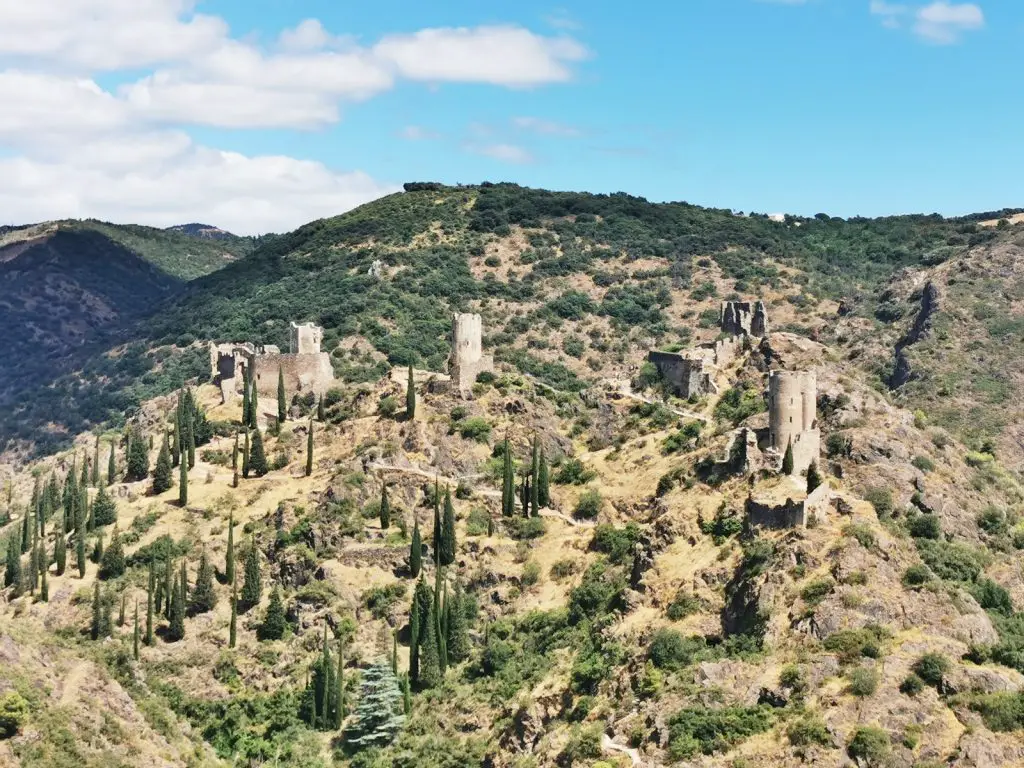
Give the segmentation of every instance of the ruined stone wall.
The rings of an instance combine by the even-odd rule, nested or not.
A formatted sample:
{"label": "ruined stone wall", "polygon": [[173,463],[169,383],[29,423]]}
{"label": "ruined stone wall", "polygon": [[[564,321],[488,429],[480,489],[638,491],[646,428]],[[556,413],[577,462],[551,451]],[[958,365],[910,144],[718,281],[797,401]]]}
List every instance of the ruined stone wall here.
{"label": "ruined stone wall", "polygon": [[310,323],[300,325],[292,322],[290,326],[290,353],[295,354],[320,354],[323,335],[323,328]]}
{"label": "ruined stone wall", "polygon": [[806,527],[808,520],[813,517],[818,523],[824,522],[828,516],[834,494],[827,484],[822,484],[804,500],[796,501],[788,498],[784,504],[775,504],[759,501],[749,497],[745,505],[749,524],[756,528],[782,529]]}
{"label": "ruined stone wall", "polygon": [[806,471],[812,461],[816,461],[820,454],[820,431],[817,427],[816,412],[816,376],[814,372],[771,371],[769,375],[768,401],[769,411],[769,446],[781,455],[786,451],[788,445],[792,446],[794,462],[794,474]]}
{"label": "ruined stone wall", "polygon": [[254,380],[262,406],[268,406],[272,403],[275,410],[278,384],[278,371],[281,370],[284,376],[286,395],[289,402],[295,394],[302,394],[312,391],[318,396],[323,394],[332,386],[334,379],[330,356],[325,352],[310,354],[286,354],[276,353],[257,355],[252,358]]}
{"label": "ruined stone wall", "polygon": [[453,390],[466,395],[471,391],[479,373],[493,370],[493,356],[483,354],[482,341],[482,319],[479,314],[455,313],[452,318],[451,351],[449,362],[449,371]]}
{"label": "ruined stone wall", "polygon": [[768,331],[768,320],[766,307],[762,301],[757,301],[753,306],[750,302],[734,301],[726,301],[721,304],[719,325],[722,331],[728,334],[737,336],[748,335],[759,337],[767,335]]}
{"label": "ruined stone wall", "polygon": [[705,368],[704,359],[685,357],[681,354],[656,351],[650,351],[647,359],[658,369],[659,373],[676,395],[685,398],[706,394],[709,390],[711,385],[710,373]]}

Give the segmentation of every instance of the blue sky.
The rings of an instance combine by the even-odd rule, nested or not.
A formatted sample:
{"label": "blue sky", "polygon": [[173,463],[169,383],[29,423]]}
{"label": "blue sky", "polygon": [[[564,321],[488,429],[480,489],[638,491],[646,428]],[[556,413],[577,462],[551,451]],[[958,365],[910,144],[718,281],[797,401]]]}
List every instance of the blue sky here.
{"label": "blue sky", "polygon": [[[127,20],[111,11],[110,24],[167,41],[156,51],[128,42],[99,44],[103,13],[93,39],[67,20],[69,41],[27,51],[0,31],[0,92],[9,73],[29,71],[56,91],[91,82],[80,126],[55,125],[50,143],[41,140],[38,122],[0,130],[0,171],[41,191],[50,177],[67,192],[29,206],[24,192],[8,203],[27,216],[87,215],[161,223],[194,213],[246,232],[282,229],[343,209],[414,179],[470,183],[502,180],[546,188],[635,193],[653,200],[681,200],[746,211],[872,215],[936,211],[950,215],[1024,204],[1023,104],[1013,91],[1024,61],[1024,4],[1003,0],[976,3],[861,0],[689,0],[635,4],[606,2],[410,2],[344,3],[309,0],[205,0],[184,13],[178,0],[139,0],[139,10]],[[100,147],[85,160],[59,155],[61,141],[80,149],[88,141]],[[113,146],[129,146],[136,166],[121,157],[106,162]],[[96,195],[104,180],[124,194]],[[42,107],[25,111],[39,121]],[[1,167],[21,159],[33,165]]]}

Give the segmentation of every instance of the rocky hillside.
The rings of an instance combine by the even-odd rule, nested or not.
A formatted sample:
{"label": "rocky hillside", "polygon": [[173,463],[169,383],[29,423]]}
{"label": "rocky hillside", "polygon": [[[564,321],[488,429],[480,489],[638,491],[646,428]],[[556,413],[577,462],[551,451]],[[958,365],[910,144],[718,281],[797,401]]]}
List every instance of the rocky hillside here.
{"label": "rocky hillside", "polygon": [[[198,281],[148,319],[132,345],[118,347],[38,399],[65,425],[97,398],[119,429],[69,432],[69,447],[44,458],[11,462],[0,542],[9,553],[0,609],[0,764],[222,766],[663,766],[1024,766],[1024,595],[1020,407],[1021,229],[926,217],[844,222],[826,217],[778,222],[677,205],[486,186],[456,189],[427,185],[265,243],[254,255]],[[268,467],[231,468],[242,402],[224,404],[208,379],[207,338],[284,343],[289,320],[321,322],[339,381],[322,403],[286,392],[287,421],[276,427],[277,402],[261,402],[259,436]],[[649,347],[683,348],[720,339],[716,305],[731,295],[766,301],[773,330],[714,371],[712,393],[680,401],[643,360]],[[789,476],[736,438],[764,430],[768,370],[815,371],[822,454],[813,472]],[[444,388],[449,310],[480,311],[496,367],[464,400]],[[199,409],[194,467],[168,473],[166,490],[152,488],[163,436],[174,427],[177,400],[163,390],[191,378]],[[521,481],[530,475],[535,450],[549,472],[548,494],[504,510],[505,466]],[[800,504],[820,481],[806,525],[772,528],[757,524],[750,509]],[[183,571],[188,597],[167,611]],[[147,596],[159,602],[147,642]],[[45,591],[32,561],[47,561]],[[406,411],[411,364],[415,412]],[[63,538],[62,519],[85,532]],[[65,569],[53,562],[63,542]]]}

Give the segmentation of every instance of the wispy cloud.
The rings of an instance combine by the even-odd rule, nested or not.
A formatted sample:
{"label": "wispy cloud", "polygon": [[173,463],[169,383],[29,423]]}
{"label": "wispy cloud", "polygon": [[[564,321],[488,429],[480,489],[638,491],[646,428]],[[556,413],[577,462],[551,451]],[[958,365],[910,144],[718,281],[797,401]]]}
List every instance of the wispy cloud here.
{"label": "wispy cloud", "polygon": [[414,141],[433,140],[441,138],[439,133],[430,129],[416,125],[407,125],[399,131],[398,135],[405,140]]}
{"label": "wispy cloud", "polygon": [[517,145],[506,143],[495,143],[482,145],[470,144],[465,146],[468,152],[489,157],[493,159],[512,164],[528,164],[535,161],[534,155],[526,149]]}
{"label": "wispy cloud", "polygon": [[568,137],[577,137],[581,135],[581,131],[573,126],[532,116],[522,116],[513,118],[512,122],[515,127],[521,130],[549,136]]}
{"label": "wispy cloud", "polygon": [[576,31],[582,28],[582,24],[565,8],[557,8],[544,17],[544,21],[550,26],[554,28],[569,31]]}
{"label": "wispy cloud", "polygon": [[926,41],[934,44],[947,45],[959,42],[964,33],[981,29],[985,24],[984,14],[980,6],[974,3],[952,3],[945,0],[941,0],[922,6],[913,6],[897,3],[890,3],[883,0],[871,0],[869,7],[870,13],[880,18],[884,27],[895,29],[907,27],[913,34]]}

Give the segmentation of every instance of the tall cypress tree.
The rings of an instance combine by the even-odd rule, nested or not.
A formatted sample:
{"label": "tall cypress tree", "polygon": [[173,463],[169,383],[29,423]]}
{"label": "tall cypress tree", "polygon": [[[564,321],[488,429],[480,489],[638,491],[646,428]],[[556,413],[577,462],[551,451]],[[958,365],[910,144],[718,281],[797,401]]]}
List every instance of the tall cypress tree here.
{"label": "tall cypress tree", "polygon": [[456,546],[456,540],[455,519],[453,505],[451,497],[450,489],[446,489],[444,508],[444,514],[442,526],[441,546],[439,559],[442,566],[447,566],[455,562]]}
{"label": "tall cypress tree", "polygon": [[287,415],[287,408],[285,386],[283,368],[279,366],[278,384],[277,393],[277,408],[278,422],[282,424],[286,421]]}
{"label": "tall cypress tree", "polygon": [[251,380],[250,407],[250,417],[249,426],[254,429],[256,429],[258,425],[259,406],[258,401],[258,388],[257,388],[254,380]]}
{"label": "tall cypress tree", "polygon": [[93,641],[97,640],[102,636],[103,630],[103,611],[99,581],[94,582],[94,591],[92,607],[92,615],[90,636]]}
{"label": "tall cypress tree", "polygon": [[439,565],[442,546],[442,534],[443,530],[442,525],[440,509],[439,481],[435,478],[434,497],[433,502],[434,516],[432,536],[432,554],[435,565]]}
{"label": "tall cypress tree", "polygon": [[[40,574],[41,578],[40,599],[41,602],[48,602],[49,597],[48,584],[48,567],[45,562],[45,556],[42,562]],[[45,553],[45,543],[41,544]]]}
{"label": "tall cypress tree", "polygon": [[154,560],[151,558],[150,562],[149,575],[147,589],[147,608],[146,627],[145,642],[147,646],[152,646],[154,642],[154,594],[156,585]]}
{"label": "tall cypress tree", "polygon": [[163,607],[163,613],[166,619],[170,617],[171,600],[173,593],[173,583],[175,580],[173,576],[174,570],[174,565],[170,558],[165,561],[164,568],[162,589]]}
{"label": "tall cypress tree", "polygon": [[322,423],[325,421],[325,408],[323,395],[320,395],[318,400],[317,407],[317,420]]}
{"label": "tall cypress tree", "polygon": [[515,511],[515,499],[513,465],[510,444],[506,435],[503,446],[504,455],[503,464],[502,515],[508,517],[513,516]]}
{"label": "tall cypress tree", "polygon": [[169,616],[169,625],[166,636],[169,642],[175,642],[181,640],[185,634],[184,617],[185,619],[184,599],[181,592],[181,584],[175,579],[171,594]]}
{"label": "tall cypress tree", "polygon": [[181,392],[179,392],[176,402],[176,406],[173,427],[171,450],[172,458],[172,467],[177,467],[181,459],[183,447],[183,405]]}
{"label": "tall cypress tree", "polygon": [[233,473],[232,488],[238,488],[239,472],[238,462],[239,452],[238,434],[236,431],[235,435],[234,444],[232,452],[232,471]]}
{"label": "tall cypress tree", "polygon": [[4,580],[4,587],[14,586],[16,590],[20,587],[21,581],[21,561],[20,536],[10,535],[7,543],[6,562]]}
{"label": "tall cypress tree", "polygon": [[792,475],[794,470],[794,458],[791,438],[787,445],[782,464],[782,475]]}
{"label": "tall cypress tree", "polygon": [[229,648],[235,648],[237,641],[237,610],[238,598],[236,581],[232,578],[231,604],[231,608],[229,628]]}
{"label": "tall cypress tree", "polygon": [[245,430],[244,445],[242,464],[242,476],[248,480],[250,469],[250,436],[248,426]]}
{"label": "tall cypress tree", "polygon": [[337,688],[336,701],[336,717],[334,725],[335,729],[340,729],[345,717],[347,716],[347,708],[345,692],[344,665],[344,644],[343,640],[339,638],[338,645],[338,653],[337,668],[335,676]]}
{"label": "tall cypress tree", "polygon": [[262,589],[258,549],[255,544],[254,540],[250,539],[250,543],[246,553],[244,572],[244,581],[241,596],[241,601],[246,609],[258,604],[262,593]]}
{"label": "tall cypress tree", "polygon": [[187,459],[180,462],[179,467],[179,505],[184,508],[188,503],[188,462]]}
{"label": "tall cypress tree", "polygon": [[138,600],[136,599],[135,604],[133,638],[133,657],[135,661],[139,661],[140,651],[140,632],[139,615]]}
{"label": "tall cypress tree", "polygon": [[197,443],[196,428],[196,405],[190,389],[186,389],[185,409],[184,418],[184,426],[185,432],[183,436],[186,442],[183,447],[183,451],[187,451],[188,468],[192,470],[195,466],[195,452]]}
{"label": "tall cypress tree", "polygon": [[419,576],[422,566],[422,544],[420,531],[418,523],[418,515],[414,513],[414,527],[411,538],[409,565],[411,577],[415,578]]}
{"label": "tall cypress tree", "polygon": [[233,525],[233,511],[229,515],[229,520],[227,546],[225,566],[225,577],[227,582],[234,584],[235,580],[235,567]]}
{"label": "tall cypress tree", "polygon": [[125,592],[122,592],[121,595],[120,606],[118,620],[118,627],[124,627],[126,620],[126,598],[127,596]]}
{"label": "tall cypress tree", "polygon": [[421,688],[432,688],[441,682],[442,675],[438,641],[437,620],[435,612],[435,600],[431,599],[428,608],[425,625],[421,630],[421,636],[419,644],[419,670],[418,683]]}
{"label": "tall cypress tree", "polygon": [[410,364],[408,370],[408,377],[406,397],[406,408],[407,418],[410,422],[415,419],[416,407],[416,392],[412,365]]}
{"label": "tall cypress tree", "polygon": [[162,493],[172,487],[172,470],[170,452],[166,433],[158,456],[153,474],[152,491],[154,495]]}
{"label": "tall cypress tree", "polygon": [[55,535],[54,558],[56,565],[56,575],[61,576],[64,574],[66,567],[66,535],[63,530],[57,530]]}
{"label": "tall cypress tree", "polygon": [[249,465],[250,471],[258,477],[266,475],[269,470],[264,450],[263,440],[259,428],[254,428]]}
{"label": "tall cypress tree", "polygon": [[532,450],[531,473],[530,498],[530,508],[529,515],[532,517],[539,517],[539,511],[540,507],[539,498],[539,472],[540,462],[538,437],[534,435]]}
{"label": "tall cypress tree", "polygon": [[181,594],[182,600],[182,610],[186,612],[189,601],[189,590],[187,576],[187,558],[183,558],[181,562],[180,571]]}
{"label": "tall cypress tree", "polygon": [[443,582],[443,568],[438,568],[435,573],[435,585],[433,610],[440,671],[443,678],[448,666],[446,622],[446,608],[448,599],[447,584]]}
{"label": "tall cypress tree", "polygon": [[248,427],[250,420],[250,410],[251,406],[250,397],[250,384],[247,370],[243,380],[243,389],[242,412],[241,422],[242,426]]}
{"label": "tall cypress tree", "polygon": [[94,487],[98,487],[100,483],[100,472],[99,468],[100,460],[100,438],[98,434],[95,439],[94,450],[94,455],[92,464],[91,483]]}
{"label": "tall cypress tree", "polygon": [[314,432],[314,423],[311,416],[309,423],[307,437],[307,446],[306,457],[305,476],[308,477],[312,475],[313,468]]}
{"label": "tall cypress tree", "polygon": [[546,458],[545,452],[542,448],[540,454],[539,466],[536,480],[538,503],[541,508],[548,508],[550,505],[550,488],[549,469]]}
{"label": "tall cypress tree", "polygon": [[76,545],[76,563],[79,573],[80,578],[84,578],[86,570],[87,556],[86,558],[85,537],[86,533],[83,529],[75,533]]}
{"label": "tall cypress tree", "polygon": [[387,486],[386,482],[382,484],[382,490],[379,511],[379,518],[382,531],[389,529],[391,516],[390,505],[387,492]]}
{"label": "tall cypress tree", "polygon": [[216,604],[216,595],[213,582],[213,569],[208,559],[205,548],[201,554],[197,571],[195,587],[192,597],[191,608],[194,614],[204,613],[212,610]]}
{"label": "tall cypress tree", "polygon": [[417,582],[410,608],[410,650],[409,673],[412,681],[418,684],[420,673],[420,649],[425,633],[425,624],[431,603],[433,598],[429,587],[421,576]]}
{"label": "tall cypress tree", "polygon": [[115,442],[111,442],[110,451],[108,462],[107,475],[107,484],[114,484],[116,477],[116,459],[115,454],[116,446]]}

